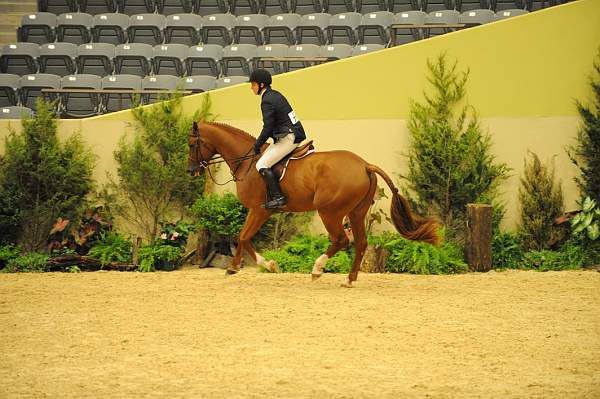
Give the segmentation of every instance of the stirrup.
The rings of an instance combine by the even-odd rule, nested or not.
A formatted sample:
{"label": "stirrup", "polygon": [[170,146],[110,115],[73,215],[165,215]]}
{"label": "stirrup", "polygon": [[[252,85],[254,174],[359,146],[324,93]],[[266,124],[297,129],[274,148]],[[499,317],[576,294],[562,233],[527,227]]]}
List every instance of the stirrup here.
{"label": "stirrup", "polygon": [[285,196],[281,196],[281,197],[268,200],[262,207],[265,209],[279,209],[285,207],[287,203],[287,199]]}

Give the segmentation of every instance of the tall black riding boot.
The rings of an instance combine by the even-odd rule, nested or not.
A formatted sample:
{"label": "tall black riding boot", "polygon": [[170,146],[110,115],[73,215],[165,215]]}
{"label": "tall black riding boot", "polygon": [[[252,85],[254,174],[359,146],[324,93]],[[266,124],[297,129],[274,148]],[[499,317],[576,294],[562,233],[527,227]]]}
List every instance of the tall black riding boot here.
{"label": "tall black riding boot", "polygon": [[273,172],[270,168],[263,168],[259,170],[260,174],[266,182],[268,194],[268,200],[263,207],[266,209],[276,209],[281,208],[285,206],[287,202],[287,198],[281,191],[278,180]]}

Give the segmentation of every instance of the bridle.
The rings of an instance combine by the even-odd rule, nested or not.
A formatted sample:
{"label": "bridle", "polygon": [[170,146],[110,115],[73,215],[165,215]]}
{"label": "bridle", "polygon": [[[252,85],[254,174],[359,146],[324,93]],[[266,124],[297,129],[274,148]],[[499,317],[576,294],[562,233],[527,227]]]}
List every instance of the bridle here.
{"label": "bridle", "polygon": [[[253,149],[252,145],[244,156],[240,157],[227,159],[220,155],[211,157],[210,159],[204,160],[201,153],[201,145],[203,142],[200,136],[200,130],[196,121],[194,123],[192,131],[190,136],[196,138],[195,143],[190,145],[194,152],[198,166],[203,169],[206,169],[212,181],[217,185],[225,185],[231,182],[235,182],[242,181],[248,174],[251,168],[253,162],[250,162],[243,178],[237,178],[236,175],[244,160],[251,159],[253,160],[258,154],[249,154]],[[223,183],[218,183],[213,176],[209,166],[212,165],[229,162],[228,161],[236,162],[235,168],[229,172],[233,178]],[[194,176],[199,176],[199,170],[194,170]]]}

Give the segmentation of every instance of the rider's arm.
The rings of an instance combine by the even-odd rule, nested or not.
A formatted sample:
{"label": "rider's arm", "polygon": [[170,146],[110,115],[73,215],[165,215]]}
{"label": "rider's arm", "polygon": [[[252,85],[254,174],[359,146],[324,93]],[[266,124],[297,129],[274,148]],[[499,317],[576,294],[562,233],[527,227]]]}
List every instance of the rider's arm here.
{"label": "rider's arm", "polygon": [[261,108],[263,116],[263,128],[255,144],[255,152],[259,152],[261,147],[267,140],[271,135],[274,128],[275,120],[275,108],[271,101],[267,99],[261,103]]}

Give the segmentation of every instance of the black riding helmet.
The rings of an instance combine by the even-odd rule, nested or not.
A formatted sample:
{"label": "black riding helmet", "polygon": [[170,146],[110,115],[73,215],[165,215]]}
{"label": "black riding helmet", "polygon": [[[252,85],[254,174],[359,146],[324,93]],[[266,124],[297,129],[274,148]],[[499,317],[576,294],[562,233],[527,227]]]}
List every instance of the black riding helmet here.
{"label": "black riding helmet", "polygon": [[254,82],[258,84],[260,89],[259,90],[259,94],[268,86],[272,85],[272,79],[271,75],[267,70],[263,69],[256,69],[250,74],[249,82]]}

